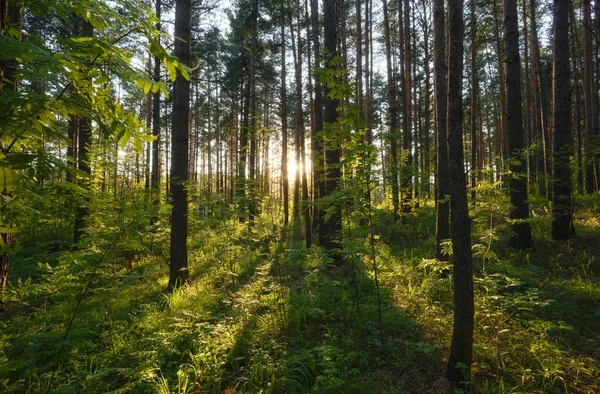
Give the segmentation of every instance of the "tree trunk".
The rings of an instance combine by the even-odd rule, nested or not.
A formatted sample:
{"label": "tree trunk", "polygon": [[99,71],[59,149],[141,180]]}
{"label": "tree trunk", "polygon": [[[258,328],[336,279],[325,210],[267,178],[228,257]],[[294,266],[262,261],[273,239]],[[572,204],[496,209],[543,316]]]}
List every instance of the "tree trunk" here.
{"label": "tree trunk", "polygon": [[506,107],[507,101],[505,86],[503,82],[505,79],[505,68],[504,64],[506,56],[503,50],[504,49],[501,43],[500,28],[500,18],[497,4],[497,0],[493,0],[494,29],[498,66],[499,79],[500,83],[499,86],[500,110],[499,112],[501,129],[496,131],[497,140],[499,143],[499,149],[498,153],[501,159],[502,168],[499,169],[499,179],[503,179],[504,175],[504,168],[503,161],[508,157],[507,134],[507,111]]}
{"label": "tree trunk", "polygon": [[[160,169],[159,160],[161,117],[161,95],[159,89],[155,94],[154,92],[152,114],[152,134],[155,138],[152,142],[152,158],[151,181],[151,185],[154,209],[152,222],[156,221],[158,214],[158,207],[160,200]],[[160,82],[161,78],[161,62],[159,56],[154,56],[154,67],[153,76],[155,82]],[[156,0],[156,8],[155,10],[158,20],[156,27],[159,31],[161,28],[160,18],[161,16],[161,0]]]}
{"label": "tree trunk", "polygon": [[249,219],[251,223],[259,212],[258,207],[258,201],[256,179],[256,158],[258,157],[257,150],[257,109],[256,78],[258,47],[258,0],[253,0],[252,7],[251,26],[251,50],[249,62],[249,101],[249,124],[248,135],[250,146],[248,163],[249,167],[248,175],[249,197],[248,205]]}
{"label": "tree trunk", "polygon": [[576,29],[575,15],[572,1],[569,5],[570,11],[570,35],[575,38],[572,41],[572,59],[574,78],[574,89],[575,105],[573,109],[574,135],[576,140],[576,187],[579,194],[584,192],[583,158],[582,123],[582,107],[584,109],[582,93],[581,59],[579,55],[581,52],[581,44]]}
{"label": "tree trunk", "polygon": [[459,386],[463,389],[471,388],[464,383],[470,380],[470,371],[472,359],[474,316],[472,261],[470,233],[470,219],[468,213],[468,208],[464,160],[462,123],[463,38],[464,34],[463,9],[463,0],[448,0],[449,41],[448,106],[448,141],[451,215],[453,254],[452,258],[454,275],[454,320],[451,346],[446,375],[449,381],[455,386]]}
{"label": "tree trunk", "polygon": [[547,119],[545,103],[545,96],[542,82],[540,53],[539,42],[537,34],[536,5],[536,0],[530,0],[530,15],[531,37],[532,65],[532,79],[534,110],[535,117],[534,122],[535,127],[532,132],[536,138],[538,138],[542,145],[542,154],[538,155],[537,166],[537,171],[541,172],[541,176],[537,175],[540,189],[540,194],[548,196],[549,192],[548,181],[548,168]]}
{"label": "tree trunk", "polygon": [[568,34],[569,24],[568,20],[569,14],[568,0],[554,0],[554,40],[553,89],[554,143],[554,157],[553,207],[552,238],[558,240],[568,240],[574,235],[570,159],[573,149],[571,127],[571,95]]}
{"label": "tree trunk", "polygon": [[[325,172],[324,186],[320,201],[327,201],[320,212],[323,220],[323,227],[320,236],[322,240],[322,245],[330,254],[337,263],[341,263],[341,255],[333,251],[342,247],[341,241],[342,229],[341,204],[334,194],[339,191],[341,178],[340,159],[341,153],[339,139],[339,131],[337,125],[337,109],[340,100],[329,95],[330,87],[324,86],[324,120],[328,125],[328,132],[324,144]],[[324,43],[328,61],[327,68],[331,69],[339,67],[331,63],[335,57],[339,56],[337,49],[338,31],[339,27],[338,20],[338,12],[336,8],[336,0],[324,0]]]}
{"label": "tree trunk", "polygon": [[[172,126],[171,182],[172,204],[170,249],[171,258],[170,263],[170,273],[168,285],[169,290],[182,285],[188,281],[187,244],[187,237],[188,227],[187,222],[188,206],[187,199],[188,167],[188,149],[190,82],[178,70],[173,90]],[[175,14],[175,35],[174,54],[183,65],[190,67],[191,39],[191,0],[177,0]]]}
{"label": "tree trunk", "polygon": [[584,32],[584,90],[585,112],[585,132],[586,136],[585,153],[585,189],[586,193],[590,194],[594,192],[594,156],[592,153],[592,140],[597,131],[597,108],[595,98],[595,87],[593,74],[592,45],[592,23],[590,7],[590,0],[583,0],[584,26],[583,28]]}
{"label": "tree trunk", "polygon": [[[284,226],[289,223],[289,190],[288,165],[288,140],[287,117],[287,111],[286,66],[286,59],[285,18],[282,18],[281,30],[282,50],[281,79],[281,107],[282,137],[282,183]],[[282,2],[282,14],[284,14],[284,8]]]}
{"label": "tree trunk", "polygon": [[[290,29],[291,35],[293,56],[295,69],[296,95],[296,119],[295,148],[295,154],[296,160],[294,186],[294,203],[293,212],[294,220],[298,220],[300,215],[302,203],[301,200],[301,189],[302,175],[303,170],[301,166],[302,159],[301,154],[301,145],[302,135],[304,131],[304,116],[302,104],[302,45],[299,22],[298,21],[297,46],[294,32],[293,17],[290,17]],[[298,10],[299,8],[298,0],[295,5]],[[291,10],[290,4],[288,0],[288,6]]]}
{"label": "tree trunk", "polygon": [[437,259],[447,261],[450,257],[442,252],[442,242],[450,238],[449,217],[450,213],[448,200],[449,188],[447,126],[447,77],[448,69],[446,61],[445,23],[444,0],[434,0],[433,7],[433,28],[434,52],[435,116],[437,148],[437,182],[436,225],[436,249],[435,254]]}
{"label": "tree trunk", "polygon": [[[322,178],[324,167],[324,163],[323,148],[320,137],[317,136],[323,129],[323,109],[322,86],[316,73],[313,70],[313,77],[315,81],[314,88],[314,126],[312,130],[311,141],[313,176],[313,185],[314,201],[318,202],[320,197],[325,193],[324,184]],[[320,34],[318,7],[318,0],[310,0],[311,14],[311,22],[314,59],[314,70],[320,68],[320,60],[321,55],[319,38]],[[319,205],[314,203],[313,216],[314,222],[319,232],[319,241],[322,245],[323,239],[321,235],[324,226],[323,217],[320,213]]]}
{"label": "tree trunk", "polygon": [[531,247],[533,243],[529,221],[529,210],[524,152],[525,147],[523,130],[521,78],[517,10],[516,0],[504,0],[504,37],[505,43],[506,77],[505,83],[506,89],[506,97],[508,149],[510,174],[509,183],[511,208],[510,217],[512,221],[511,227],[512,233],[510,243],[513,247],[524,249]]}
{"label": "tree trunk", "polygon": [[[90,157],[89,151],[91,142],[91,135],[92,131],[90,119],[82,116],[78,120],[79,127],[78,138],[78,155],[77,162],[79,171],[84,174],[85,178],[79,185],[85,190],[81,200],[79,201],[75,211],[74,239],[74,243],[78,243],[85,232],[85,221],[89,214],[89,183],[91,174]],[[81,36],[86,37],[93,37],[94,33],[94,28],[88,21],[82,21],[81,32]]]}
{"label": "tree trunk", "polygon": [[[402,156],[406,155],[406,160],[402,168],[403,169],[401,178],[402,212],[407,213],[411,211],[411,207],[413,182],[412,183],[413,173],[412,134],[412,99],[411,95],[412,91],[411,64],[410,28],[409,9],[409,2],[405,0],[400,0],[398,3],[399,8],[398,12],[400,25],[399,41],[399,45],[403,54],[402,58],[403,64],[401,72],[404,76],[402,80],[401,87],[403,102],[402,110],[403,114]],[[406,3],[403,8],[402,3]]]}
{"label": "tree trunk", "polygon": [[471,98],[470,103],[470,125],[471,147],[471,163],[470,167],[471,173],[471,196],[473,207],[476,203],[477,166],[477,148],[478,144],[477,137],[477,104],[478,94],[477,43],[477,24],[475,14],[475,0],[470,0],[470,19],[471,57],[471,90],[470,94]]}
{"label": "tree trunk", "polygon": [[430,176],[431,172],[431,149],[430,145],[431,115],[431,97],[430,93],[431,89],[430,80],[431,76],[430,63],[430,49],[429,45],[430,29],[429,21],[426,17],[427,13],[426,2],[427,1],[423,0],[423,27],[424,55],[425,88],[424,101],[424,111],[423,144],[423,172],[422,176],[423,188],[425,192],[425,197],[429,199],[431,196]]}
{"label": "tree trunk", "polygon": [[387,89],[388,111],[388,119],[389,129],[388,133],[390,141],[390,154],[391,158],[390,169],[390,179],[392,194],[393,213],[394,221],[398,219],[400,204],[399,198],[398,171],[398,135],[397,116],[396,93],[396,86],[392,64],[392,53],[390,33],[390,26],[387,0],[383,0],[383,6],[384,28],[386,57],[387,71]]}
{"label": "tree trunk", "polygon": [[[522,0],[524,51],[524,55],[525,75],[524,79],[525,83],[524,126],[525,142],[526,146],[531,146],[533,142],[532,135],[531,119],[533,115],[532,111],[531,86],[531,79],[529,53],[529,38],[527,18],[527,0]],[[534,161],[531,154],[527,154],[526,157],[527,182],[529,190],[531,190],[531,174]]]}

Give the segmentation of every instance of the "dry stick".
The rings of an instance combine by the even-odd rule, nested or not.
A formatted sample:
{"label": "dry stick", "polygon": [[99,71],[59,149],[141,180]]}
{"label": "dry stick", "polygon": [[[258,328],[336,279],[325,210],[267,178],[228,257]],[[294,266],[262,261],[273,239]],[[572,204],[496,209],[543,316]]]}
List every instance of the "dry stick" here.
{"label": "dry stick", "polygon": [[69,321],[67,328],[61,342],[55,367],[49,380],[48,386],[45,394],[49,394],[51,389],[53,380],[59,365],[60,359],[62,355],[64,348],[64,342],[67,338],[73,325],[74,320],[80,306],[85,295],[89,289],[91,285],[97,274],[99,266],[102,262],[107,254],[113,247],[122,235],[123,231],[122,229],[117,235],[110,245],[106,248],[99,261],[97,266],[94,269],[90,275],[90,278],[86,284],[82,292],[78,295],[77,303]]}

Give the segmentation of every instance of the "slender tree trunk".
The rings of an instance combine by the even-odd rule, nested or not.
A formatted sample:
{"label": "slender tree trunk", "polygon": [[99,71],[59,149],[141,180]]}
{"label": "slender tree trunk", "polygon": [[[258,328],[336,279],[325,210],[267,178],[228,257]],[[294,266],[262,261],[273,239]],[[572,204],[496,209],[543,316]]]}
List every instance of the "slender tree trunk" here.
{"label": "slender tree trunk", "polygon": [[[293,16],[290,16],[290,28],[292,45],[292,49],[295,69],[296,95],[296,119],[295,148],[295,154],[296,160],[294,186],[294,192],[293,196],[294,200],[293,212],[294,220],[298,220],[301,212],[301,173],[303,170],[301,167],[301,135],[304,131],[304,117],[302,103],[302,60],[301,56],[302,50],[302,45],[300,33],[300,27],[298,22],[298,36],[297,47],[294,32]],[[291,9],[290,1],[288,0],[288,7]],[[298,8],[298,1],[295,6]]]}
{"label": "slender tree trunk", "polygon": [[532,65],[532,83],[534,96],[535,120],[536,129],[533,134],[538,138],[542,145],[542,153],[538,159],[537,170],[542,172],[538,177],[539,181],[540,193],[549,197],[548,174],[548,166],[547,119],[545,101],[545,96],[542,82],[540,53],[539,42],[537,33],[536,6],[536,0],[530,0],[530,15],[531,37]]}
{"label": "slender tree trunk", "polygon": [[[527,0],[522,0],[523,25],[524,59],[525,71],[525,75],[524,79],[525,83],[524,125],[525,131],[525,142],[528,147],[533,144],[532,131],[532,110],[531,79],[529,51],[529,36],[527,18]],[[532,155],[528,153],[526,156],[527,179],[528,189],[531,190],[531,176],[534,160],[532,160]]]}
{"label": "slender tree trunk", "polygon": [[[159,89],[154,95],[152,103],[153,104],[152,113],[152,134],[155,138],[152,142],[152,157],[151,184],[154,210],[152,222],[156,221],[158,214],[158,207],[160,200],[160,169],[159,160],[160,150],[161,106],[161,94]],[[153,77],[155,82],[160,82],[161,78],[161,62],[159,56],[154,56],[154,66]],[[155,7],[156,5],[155,11],[158,21],[156,25],[157,30],[161,30],[161,21],[160,23],[162,5],[160,0],[156,0]]]}
{"label": "slender tree trunk", "polygon": [[[300,152],[301,160],[299,164],[301,165],[302,197],[302,211],[304,218],[305,246],[310,249],[312,242],[312,235],[311,214],[309,206],[309,195],[306,156],[305,133],[304,121],[302,121],[302,126],[300,130]],[[301,54],[301,39],[300,23],[298,29],[298,53],[300,70],[302,69]],[[297,0],[297,8],[301,10],[300,0]],[[305,23],[308,23],[308,19],[306,16]],[[306,15],[307,17],[308,10],[306,8]],[[301,77],[299,81],[303,81]],[[300,99],[298,103],[302,103]],[[307,36],[307,43],[309,42]]]}
{"label": "slender tree trunk", "polygon": [[[403,101],[402,112],[403,110],[403,127],[402,144],[403,156],[406,155],[406,160],[402,168],[401,186],[402,200],[402,212],[407,213],[411,211],[411,206],[413,182],[412,183],[413,175],[412,133],[412,85],[411,70],[412,62],[410,38],[409,2],[405,0],[400,0],[398,3],[399,8],[398,12],[400,25],[399,45],[403,54],[402,58],[403,64],[401,71],[403,75],[401,86]],[[403,8],[402,2],[406,3]]]}
{"label": "slender tree trunk", "polygon": [[424,52],[425,91],[424,96],[424,117],[423,140],[423,172],[422,176],[423,188],[426,194],[426,198],[430,199],[431,195],[430,175],[431,173],[431,144],[430,140],[431,120],[431,94],[430,96],[431,86],[430,51],[429,43],[430,31],[429,19],[428,21],[427,16],[426,0],[423,0],[423,30]]}
{"label": "slender tree trunk", "polygon": [[463,386],[470,378],[473,342],[474,314],[473,283],[471,246],[465,171],[464,167],[462,103],[463,53],[464,24],[463,19],[463,0],[448,0],[449,41],[448,106],[448,135],[450,195],[453,254],[454,310],[454,322],[450,353],[447,368],[447,378],[454,386]]}
{"label": "slender tree trunk", "polygon": [[[313,188],[315,196],[315,201],[313,215],[314,220],[318,226],[319,236],[319,243],[323,246],[324,238],[323,233],[325,224],[323,216],[319,207],[319,200],[321,196],[325,195],[325,184],[323,180],[324,170],[324,164],[323,145],[319,136],[324,127],[323,112],[323,104],[322,85],[316,73],[313,70],[313,77],[315,81],[314,88],[314,109],[315,123],[311,140],[313,172]],[[313,49],[315,59],[314,66],[314,70],[320,68],[320,60],[321,54],[319,41],[320,31],[318,9],[318,0],[310,0]]]}
{"label": "slender tree trunk", "polygon": [[394,71],[392,67],[392,53],[390,33],[390,26],[387,0],[383,0],[383,6],[384,28],[386,56],[387,72],[387,89],[388,111],[388,121],[389,129],[388,133],[390,141],[390,154],[391,158],[390,171],[390,180],[392,193],[393,215],[397,221],[400,207],[398,181],[398,138],[396,94],[396,84],[394,78]]}
{"label": "slender tree trunk", "polygon": [[584,106],[582,102],[582,92],[581,60],[579,55],[581,52],[581,44],[578,33],[576,35],[576,27],[575,16],[572,2],[570,2],[570,33],[573,38],[572,43],[572,58],[574,78],[574,88],[575,106],[573,107],[574,133],[576,140],[576,187],[579,194],[584,192],[583,158],[582,123],[582,109]]}
{"label": "slender tree trunk", "polygon": [[[289,223],[289,189],[288,166],[288,140],[287,117],[287,111],[286,66],[286,56],[285,19],[282,19],[281,30],[282,51],[281,78],[281,97],[282,95],[281,108],[282,134],[282,183],[284,226]],[[281,9],[283,14],[285,13],[283,3]]]}
{"label": "slender tree trunk", "polygon": [[[77,205],[75,213],[74,243],[78,243],[85,232],[85,221],[89,215],[89,185],[91,173],[90,159],[91,159],[89,152],[91,141],[91,135],[92,131],[90,119],[85,117],[79,117],[78,150],[78,169],[85,177],[80,186],[85,190],[84,195]],[[84,37],[93,37],[94,33],[94,28],[88,21],[82,21],[81,34]]]}
{"label": "slender tree trunk", "polygon": [[533,243],[529,221],[529,210],[526,173],[524,153],[525,147],[523,130],[521,78],[517,10],[516,0],[504,0],[504,32],[506,67],[506,78],[505,82],[507,101],[506,105],[507,117],[508,152],[510,159],[510,178],[509,182],[511,207],[510,217],[513,221],[511,227],[513,234],[510,242],[511,246],[523,249],[531,247]]}
{"label": "slender tree trunk", "polygon": [[568,240],[574,235],[573,218],[573,207],[571,181],[570,157],[573,152],[571,126],[571,87],[570,80],[568,19],[569,15],[569,0],[554,0],[554,37],[553,92],[554,157],[553,207],[552,238],[559,240]]}
{"label": "slender tree trunk", "polygon": [[442,252],[442,242],[450,238],[449,215],[449,178],[447,132],[447,79],[448,69],[446,61],[445,23],[444,0],[433,0],[433,24],[434,58],[435,110],[436,137],[437,141],[437,187],[436,220],[436,249],[435,254],[437,259],[447,261],[450,257]]}
{"label": "slender tree trunk", "polygon": [[[501,129],[496,133],[499,144],[499,154],[501,159],[501,163],[508,157],[507,132],[507,111],[506,107],[507,101],[505,86],[503,82],[505,79],[505,66],[504,64],[506,56],[501,42],[500,27],[500,18],[497,4],[497,0],[493,0],[494,28],[494,36],[496,39],[496,50],[498,65],[499,80],[500,114],[499,112]],[[504,179],[504,164],[502,164],[502,168],[500,170],[500,179]]]}
{"label": "slender tree trunk", "polygon": [[[341,170],[340,165],[341,153],[339,141],[339,133],[337,125],[337,109],[340,100],[329,95],[330,89],[325,85],[324,100],[324,122],[328,123],[329,133],[324,149],[325,165],[324,193],[320,196],[323,200],[339,191],[341,180]],[[337,264],[342,263],[340,254],[332,251],[342,247],[341,241],[342,229],[341,205],[339,201],[330,198],[321,212],[323,223],[321,238],[323,247],[330,252]],[[329,64],[326,66],[331,69],[337,67],[331,62],[338,54],[337,47],[339,23],[338,12],[336,8],[336,0],[324,0],[324,44]]]}
{"label": "slender tree trunk", "polygon": [[[411,106],[412,118],[411,126],[413,131],[410,133],[411,141],[409,151],[414,153],[412,159],[412,164],[410,167],[412,184],[411,188],[412,196],[414,199],[414,207],[419,209],[419,200],[421,192],[420,187],[420,161],[421,157],[420,150],[420,118],[419,114],[420,108],[420,88],[417,77],[417,65],[419,62],[416,51],[413,54],[413,49],[417,49],[417,41],[415,23],[415,7],[409,8],[407,4],[405,17],[408,31],[407,34],[409,45],[408,49],[411,59],[414,59],[415,66],[411,67],[410,84],[412,87],[412,97],[408,97],[412,102]],[[411,17],[408,16],[410,10]]]}
{"label": "slender tree trunk", "polygon": [[248,121],[249,124],[248,135],[250,146],[248,163],[249,167],[248,176],[249,180],[248,184],[249,188],[249,220],[252,222],[258,213],[258,206],[256,184],[256,171],[257,145],[257,110],[256,77],[258,50],[258,0],[253,0],[252,7],[251,26],[252,24],[251,50],[249,62],[249,97],[248,95],[249,103],[250,117]]}
{"label": "slender tree trunk", "polygon": [[477,148],[478,144],[477,137],[477,109],[478,95],[477,42],[477,24],[475,14],[475,0],[470,0],[470,16],[471,54],[471,90],[470,94],[471,98],[470,105],[470,125],[471,147],[471,199],[474,207],[476,203],[477,168]]}
{"label": "slender tree trunk", "polygon": [[597,113],[594,73],[592,41],[592,23],[590,7],[590,0],[583,0],[584,24],[583,28],[584,32],[584,90],[585,112],[585,132],[586,136],[585,153],[585,189],[586,193],[590,194],[594,192],[594,157],[591,145],[598,128],[597,121],[598,114]]}
{"label": "slender tree trunk", "polygon": [[[172,131],[171,181],[172,204],[170,254],[170,273],[168,287],[172,289],[186,283],[188,279],[187,244],[188,227],[187,222],[188,206],[186,189],[188,181],[188,149],[190,86],[190,81],[183,76],[178,70],[173,90]],[[177,0],[175,14],[175,41],[174,54],[183,65],[190,67],[191,43],[191,0]]]}

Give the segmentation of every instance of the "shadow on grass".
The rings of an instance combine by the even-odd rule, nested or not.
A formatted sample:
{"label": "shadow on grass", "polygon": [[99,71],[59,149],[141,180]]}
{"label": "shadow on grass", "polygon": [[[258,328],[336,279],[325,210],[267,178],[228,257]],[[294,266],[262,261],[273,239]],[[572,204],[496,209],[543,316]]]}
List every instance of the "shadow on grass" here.
{"label": "shadow on grass", "polygon": [[[394,305],[392,290],[381,287],[381,328],[379,324],[379,315],[376,290],[369,267],[365,266],[359,256],[345,256],[345,267],[334,266],[317,248],[301,253],[292,250],[281,268],[284,277],[295,278],[289,281],[287,338],[288,348],[286,379],[303,388],[300,392],[360,393],[365,392],[423,392],[433,384],[430,379],[437,375],[433,370],[440,367],[435,355],[437,348],[425,340],[423,332],[406,311]],[[356,267],[354,275],[351,268],[353,259]]]}

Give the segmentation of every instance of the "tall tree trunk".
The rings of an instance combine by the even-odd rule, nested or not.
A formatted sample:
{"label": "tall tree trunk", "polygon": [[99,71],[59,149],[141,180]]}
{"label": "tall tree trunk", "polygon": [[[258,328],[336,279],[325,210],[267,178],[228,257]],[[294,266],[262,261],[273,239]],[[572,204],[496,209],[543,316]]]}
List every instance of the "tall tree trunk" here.
{"label": "tall tree trunk", "polygon": [[470,232],[470,221],[468,213],[468,208],[464,160],[462,123],[463,39],[464,35],[463,0],[448,0],[449,41],[448,56],[449,61],[448,86],[448,141],[451,215],[453,254],[454,310],[454,320],[451,346],[446,375],[449,381],[456,386],[463,386],[470,378],[473,342],[474,312],[472,263]]}
{"label": "tall tree trunk", "polygon": [[[294,32],[293,16],[290,15],[290,28],[292,45],[292,49],[295,69],[296,95],[296,119],[295,148],[295,164],[294,194],[293,196],[294,200],[293,215],[295,220],[299,219],[302,204],[300,195],[301,191],[301,174],[303,170],[301,167],[301,135],[304,131],[304,116],[302,104],[302,46],[299,21],[297,26],[298,30],[298,36],[297,47]],[[288,8],[291,9],[290,1],[288,0]],[[295,5],[299,12],[298,1]]]}
{"label": "tall tree trunk", "polygon": [[[150,197],[151,195],[151,166],[152,156],[152,142],[148,142],[145,144],[145,155],[144,178],[145,181],[144,185],[144,189],[147,196]],[[146,96],[146,128],[150,131],[152,128],[152,107],[153,95],[150,91]],[[152,58],[151,54],[148,54],[148,59],[147,64],[148,70],[151,70],[152,64]],[[152,73],[148,71],[150,73],[149,77],[153,79]]]}
{"label": "tall tree trunk", "polygon": [[584,26],[583,28],[584,32],[584,90],[585,112],[585,132],[586,136],[585,153],[585,191],[589,194],[593,193],[595,188],[594,181],[594,158],[591,145],[598,128],[596,99],[594,73],[594,67],[592,57],[593,53],[592,44],[592,23],[590,5],[590,0],[583,0]]}
{"label": "tall tree trunk", "polygon": [[257,139],[257,108],[256,79],[258,48],[258,0],[253,0],[252,6],[251,27],[252,25],[251,35],[251,50],[249,62],[249,98],[249,107],[250,113],[248,135],[250,143],[249,157],[248,162],[249,167],[248,176],[249,180],[248,184],[249,188],[249,220],[253,221],[254,217],[259,213],[258,209],[256,177]]}
{"label": "tall tree trunk", "polygon": [[[286,18],[282,18],[281,29],[282,53],[281,76],[281,106],[282,136],[282,183],[284,226],[289,223],[289,188],[288,165],[288,143],[287,114],[287,97],[286,80],[287,76],[286,71],[286,53],[285,22]],[[282,2],[281,9],[283,14],[285,13],[283,4]]]}
{"label": "tall tree trunk", "polygon": [[430,175],[431,173],[431,149],[430,145],[431,115],[431,97],[430,93],[431,89],[430,49],[429,45],[430,29],[429,21],[427,18],[427,10],[426,1],[423,0],[423,20],[424,62],[425,82],[424,105],[424,112],[423,145],[423,172],[422,176],[423,188],[427,199],[431,197]]}
{"label": "tall tree trunk", "polygon": [[[161,95],[160,90],[154,92],[152,114],[152,134],[155,138],[152,142],[152,158],[151,181],[151,187],[152,191],[154,211],[153,215],[152,222],[156,221],[160,199],[160,169],[159,160],[161,117]],[[161,62],[159,56],[154,56],[154,66],[153,77],[155,82],[160,82],[161,78]],[[155,7],[156,5],[155,11],[158,21],[156,25],[157,30],[161,30],[161,21],[160,23],[162,5],[160,0],[156,0]]]}
{"label": "tall tree trunk", "polygon": [[505,82],[506,90],[507,129],[510,176],[509,184],[511,208],[510,217],[512,221],[511,228],[513,233],[510,242],[511,246],[523,249],[531,247],[533,243],[529,221],[529,210],[524,152],[525,148],[522,117],[521,80],[518,26],[516,0],[504,0],[504,32],[506,67],[506,78]]}
{"label": "tall tree trunk", "polygon": [[386,57],[387,71],[387,89],[388,111],[388,119],[389,129],[388,133],[390,141],[390,154],[391,158],[390,169],[390,180],[392,193],[393,215],[395,220],[398,219],[400,204],[399,198],[398,177],[398,136],[396,94],[396,84],[394,78],[394,71],[392,65],[392,53],[390,33],[390,26],[387,0],[383,0],[383,6],[384,28]]}
{"label": "tall tree trunk", "polygon": [[470,125],[471,147],[471,163],[470,167],[471,173],[471,196],[473,207],[476,203],[477,166],[477,148],[478,144],[477,137],[477,103],[478,95],[477,42],[477,24],[475,14],[475,0],[470,0],[470,30],[471,46],[470,50],[471,64],[471,90],[470,94],[471,98],[470,105]]}
{"label": "tall tree trunk", "polygon": [[499,179],[503,179],[505,171],[503,161],[508,158],[507,131],[507,111],[506,107],[507,101],[505,86],[503,82],[505,79],[505,64],[504,64],[506,56],[501,42],[500,27],[500,18],[497,4],[497,0],[493,0],[494,30],[494,34],[496,46],[496,52],[498,64],[499,84],[500,109],[499,113],[501,129],[496,132],[497,140],[499,143],[499,149],[498,154],[500,155],[502,168],[499,169]]}
{"label": "tall tree trunk", "polygon": [[[574,235],[570,159],[573,149],[571,127],[571,87],[570,80],[568,19],[569,11],[568,0],[554,0],[554,37],[553,92],[554,157],[553,207],[552,238],[559,240],[568,240]],[[583,2],[589,5],[589,0]]]}
{"label": "tall tree trunk", "polygon": [[[188,227],[187,222],[188,207],[186,186],[188,182],[188,147],[190,88],[190,83],[178,69],[173,91],[172,128],[171,183],[172,203],[170,253],[170,273],[168,287],[172,289],[186,283],[188,279],[187,244]],[[183,65],[190,67],[191,43],[191,0],[177,0],[175,14],[175,35],[174,54]]]}
{"label": "tall tree trunk", "polygon": [[449,217],[450,213],[448,196],[449,192],[448,148],[447,135],[447,79],[448,69],[446,61],[445,23],[444,0],[433,0],[433,29],[434,51],[435,117],[437,148],[437,179],[436,224],[436,247],[435,254],[437,259],[447,261],[450,257],[442,251],[442,242],[450,237]]}
{"label": "tall tree trunk", "polygon": [[530,15],[531,37],[532,65],[532,78],[534,109],[535,118],[533,134],[538,138],[542,145],[542,153],[537,160],[538,164],[536,165],[538,172],[541,171],[541,176],[537,176],[539,180],[540,194],[549,196],[548,177],[548,154],[547,131],[548,125],[546,112],[545,99],[541,73],[541,66],[539,42],[537,33],[536,6],[536,0],[530,0]]}
{"label": "tall tree trunk", "polygon": [[575,15],[572,2],[570,2],[570,35],[575,38],[572,41],[572,58],[574,78],[574,89],[575,105],[573,109],[574,135],[576,139],[576,187],[579,194],[584,192],[583,158],[582,123],[582,109],[584,106],[582,102],[582,92],[581,59],[579,54],[581,53],[581,44],[578,33],[576,35],[576,28]]}
{"label": "tall tree trunk", "polygon": [[[337,121],[337,109],[340,100],[329,95],[330,88],[324,85],[324,121],[328,124],[329,134],[324,141],[325,175],[323,193],[320,197],[322,201],[328,201],[320,212],[323,219],[323,226],[320,236],[323,246],[332,256],[337,263],[342,263],[340,254],[332,251],[342,247],[341,241],[342,229],[341,204],[337,198],[331,198],[339,190],[341,181],[341,171],[340,164],[341,154]],[[324,44],[328,61],[327,68],[331,69],[338,67],[331,61],[338,56],[337,45],[339,24],[338,11],[336,7],[336,0],[324,0]]]}
{"label": "tall tree trunk", "polygon": [[[302,122],[301,134],[300,135],[300,152],[301,160],[299,164],[301,165],[302,197],[302,211],[304,218],[305,246],[310,249],[312,242],[312,235],[311,214],[309,206],[309,193],[307,172],[306,157],[305,132],[304,122]],[[300,25],[299,23],[298,30],[298,53],[300,70],[302,69],[300,40],[301,36]],[[308,11],[306,7],[305,21],[308,25]],[[300,0],[297,0],[297,8],[301,10]],[[307,45],[310,46],[308,42],[309,37],[307,37]],[[310,63],[310,58],[307,62]],[[307,29],[307,36],[308,34],[308,27]]]}
{"label": "tall tree trunk", "polygon": [[356,38],[355,36],[356,44],[356,100],[360,113],[360,117],[364,118],[363,88],[363,47],[362,16],[361,0],[355,0],[356,26]]}
{"label": "tall tree trunk", "polygon": [[[399,43],[402,53],[402,62],[401,73],[403,76],[401,83],[401,89],[403,100],[402,112],[403,128],[402,142],[403,158],[406,154],[406,160],[401,168],[403,169],[401,178],[402,210],[403,214],[411,211],[412,190],[413,186],[412,180],[413,176],[412,131],[412,96],[411,58],[409,6],[409,2],[405,0],[398,1],[398,14],[400,27],[399,38]],[[406,3],[403,8],[402,2]]]}
{"label": "tall tree trunk", "polygon": [[[90,119],[82,116],[79,118],[78,147],[78,169],[85,177],[80,185],[85,190],[82,198],[78,203],[75,212],[74,243],[78,243],[85,232],[85,221],[89,215],[89,185],[91,173],[90,159],[91,159],[89,152],[91,141],[91,135],[92,131]],[[94,33],[94,27],[87,21],[82,21],[81,32],[81,36],[86,37],[93,37]]]}
{"label": "tall tree trunk", "polygon": [[[533,115],[532,110],[531,78],[529,52],[529,36],[527,18],[527,0],[522,0],[523,26],[523,31],[525,76],[524,79],[525,83],[524,126],[525,140],[526,146],[530,146],[533,144],[532,131],[532,122],[531,120]],[[526,154],[527,170],[527,182],[529,190],[531,190],[532,181],[531,180],[531,175],[535,160],[532,160],[532,154]]]}
{"label": "tall tree trunk", "polygon": [[[407,40],[409,44],[408,51],[410,55],[411,61],[415,63],[411,70],[410,81],[409,85],[412,86],[412,96],[407,99],[412,102],[411,105],[412,120],[411,124],[412,130],[410,134],[411,142],[409,152],[414,152],[414,156],[410,157],[412,163],[410,166],[412,187],[411,185],[412,198],[414,198],[414,207],[419,209],[420,186],[420,140],[419,136],[420,132],[420,118],[419,113],[421,105],[420,102],[420,88],[417,77],[417,65],[419,62],[416,51],[413,55],[413,49],[417,49],[417,41],[415,23],[415,7],[409,8],[408,3],[405,12],[405,16],[407,28]],[[409,18],[409,11],[411,14]]]}
{"label": "tall tree trunk", "polygon": [[[314,90],[314,122],[315,122],[311,138],[313,177],[313,189],[315,196],[315,201],[318,202],[321,196],[325,195],[325,184],[322,179],[324,174],[324,164],[323,145],[319,136],[323,129],[323,104],[322,85],[314,70],[320,68],[320,59],[321,55],[319,38],[320,34],[318,7],[318,0],[310,0],[313,49],[315,59],[314,64],[313,77],[315,81]],[[324,239],[322,235],[324,228],[324,218],[318,204],[314,204],[313,217],[317,225],[319,233],[319,241],[322,246]]]}

